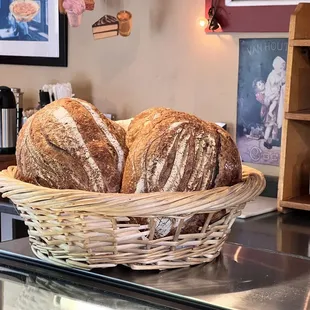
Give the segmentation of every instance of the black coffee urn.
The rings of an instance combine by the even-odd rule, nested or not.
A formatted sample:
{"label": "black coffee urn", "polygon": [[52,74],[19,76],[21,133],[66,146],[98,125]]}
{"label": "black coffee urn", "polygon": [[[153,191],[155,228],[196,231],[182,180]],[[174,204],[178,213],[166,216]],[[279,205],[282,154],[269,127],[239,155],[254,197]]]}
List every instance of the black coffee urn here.
{"label": "black coffee urn", "polygon": [[14,154],[16,150],[17,130],[17,117],[16,102],[14,94],[10,88],[5,86],[0,86],[0,154]]}

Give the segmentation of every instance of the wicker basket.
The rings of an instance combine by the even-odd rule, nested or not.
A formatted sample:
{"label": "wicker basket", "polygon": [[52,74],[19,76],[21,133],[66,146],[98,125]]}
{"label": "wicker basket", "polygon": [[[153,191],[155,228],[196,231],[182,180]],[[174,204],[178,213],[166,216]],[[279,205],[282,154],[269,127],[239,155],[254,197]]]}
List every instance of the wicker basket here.
{"label": "wicker basket", "polygon": [[[16,166],[14,166],[0,172],[0,191],[16,205],[27,226],[32,250],[37,257],[61,265],[86,269],[113,267],[119,264],[127,265],[134,269],[164,269],[185,267],[211,261],[218,256],[235,220],[248,201],[252,200],[261,193],[265,186],[265,180],[262,173],[247,167],[243,166],[243,181],[231,187],[224,187],[198,192],[162,192],[143,194],[119,194],[99,193],[76,190],[60,190],[47,188],[26,183],[15,179]],[[154,237],[156,218],[170,219],[179,222],[178,227],[174,235],[158,239]],[[186,218],[199,213],[208,214],[206,222],[198,233],[188,234],[180,234]],[[149,218],[149,225],[130,224],[129,217]],[[227,212],[222,218],[211,221],[215,213],[223,209]]]}

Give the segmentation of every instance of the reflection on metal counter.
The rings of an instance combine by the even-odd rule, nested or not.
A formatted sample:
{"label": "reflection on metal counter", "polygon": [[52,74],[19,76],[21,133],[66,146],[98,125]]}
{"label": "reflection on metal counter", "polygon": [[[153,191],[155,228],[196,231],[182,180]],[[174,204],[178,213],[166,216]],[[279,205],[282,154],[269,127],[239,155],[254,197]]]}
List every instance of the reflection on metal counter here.
{"label": "reflection on metal counter", "polygon": [[251,309],[260,310],[277,310],[281,309],[296,310],[310,310],[310,260],[306,258],[296,257],[273,252],[252,249],[226,243],[222,256],[215,262],[190,268],[154,273],[140,273],[128,270],[126,268],[108,269],[101,271],[102,274],[150,287],[201,300],[213,305],[230,309],[247,310]]}
{"label": "reflection on metal counter", "polygon": [[[196,301],[208,306],[220,307],[237,310],[310,310],[310,260],[306,257],[300,257],[274,252],[254,249],[227,243],[224,246],[222,255],[212,263],[188,268],[158,272],[152,271],[134,271],[124,267],[119,267],[86,272],[73,271],[81,276],[85,275],[102,279],[117,279],[130,290],[131,285],[137,285],[141,288],[162,294],[168,294],[186,301]],[[0,254],[7,250],[23,256],[23,260],[28,263],[37,262],[48,265],[34,257],[29,248],[28,239],[22,239],[0,244]]]}

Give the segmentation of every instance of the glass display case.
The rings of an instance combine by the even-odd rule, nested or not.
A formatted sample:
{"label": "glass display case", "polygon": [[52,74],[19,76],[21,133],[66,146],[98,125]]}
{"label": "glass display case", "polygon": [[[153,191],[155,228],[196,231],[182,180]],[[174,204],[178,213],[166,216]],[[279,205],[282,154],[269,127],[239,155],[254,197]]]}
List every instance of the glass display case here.
{"label": "glass display case", "polygon": [[[90,279],[80,278],[76,275],[63,274],[56,268],[52,270],[48,270],[38,266],[34,268],[27,264],[19,262],[7,260],[2,258],[0,261],[0,310],[110,310],[114,309],[125,310],[158,310],[181,309],[200,309],[191,306],[186,303],[181,303],[163,298],[157,298],[148,293],[133,291],[129,285],[125,288],[121,288],[111,281],[109,284],[99,283]],[[204,309],[217,309],[219,308],[205,306]]]}
{"label": "glass display case", "polygon": [[32,254],[27,238],[0,243],[0,271],[2,310],[19,309],[39,309],[87,310],[128,309],[132,310],[175,309],[192,309],[277,310],[296,309],[310,310],[310,258],[250,248],[234,244],[225,243],[221,256],[211,263],[187,268],[162,271],[134,271],[124,266],[88,271],[59,267],[38,259]]}
{"label": "glass display case", "polygon": [[106,291],[95,290],[82,286],[74,285],[65,281],[61,281],[27,272],[26,270],[13,270],[10,268],[0,267],[0,268],[1,310],[28,310],[32,309],[39,310],[95,310],[122,309],[152,310],[163,309],[171,309],[171,308],[158,305],[136,299],[125,297]]}

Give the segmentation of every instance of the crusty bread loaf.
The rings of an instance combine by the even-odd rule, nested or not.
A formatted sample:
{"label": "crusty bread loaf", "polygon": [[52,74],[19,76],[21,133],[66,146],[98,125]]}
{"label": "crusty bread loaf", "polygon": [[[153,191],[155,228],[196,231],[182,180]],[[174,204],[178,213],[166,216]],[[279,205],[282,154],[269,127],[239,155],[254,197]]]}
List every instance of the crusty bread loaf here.
{"label": "crusty bread loaf", "polygon": [[[147,120],[148,124],[139,125],[133,120],[129,127],[126,140],[129,147],[129,154],[126,162],[122,186],[122,193],[134,193],[164,191],[193,191],[204,190],[220,186],[232,185],[241,181],[241,166],[240,157],[235,143],[227,132],[215,124],[205,122],[192,115],[171,110],[161,111],[161,116],[151,121]],[[134,135],[130,131],[134,129]]]}
{"label": "crusty bread loaf", "polygon": [[76,189],[100,192],[119,192],[120,188],[125,160],[128,152],[125,142],[125,131],[121,126],[108,119],[91,104],[82,100],[65,98],[54,102],[40,110],[29,119],[23,127],[18,137],[16,154],[17,160],[17,178],[35,184],[58,189]]}
{"label": "crusty bread loaf", "polygon": [[126,142],[126,143],[129,149],[136,138],[140,133],[140,131],[148,132],[148,131],[152,130],[155,121],[159,121],[161,120],[164,113],[168,111],[173,112],[173,110],[167,108],[159,107],[154,107],[156,108],[151,108],[144,111],[139,114],[132,119],[127,129]]}
{"label": "crusty bread loaf", "polygon": [[[144,193],[162,191],[194,191],[205,190],[221,186],[230,186],[241,181],[241,163],[239,153],[233,140],[227,132],[215,124],[205,122],[192,115],[163,108],[153,108],[139,114],[131,123],[128,130],[126,140],[129,150],[124,172],[122,186],[122,193]],[[178,223],[168,218],[159,218],[156,225],[155,238],[163,237],[174,233]],[[186,219],[181,233],[197,233],[207,218],[203,213]],[[145,220],[137,217],[133,222],[145,224]],[[216,214],[213,220],[219,215],[223,216],[227,213],[223,209],[220,213]]]}

